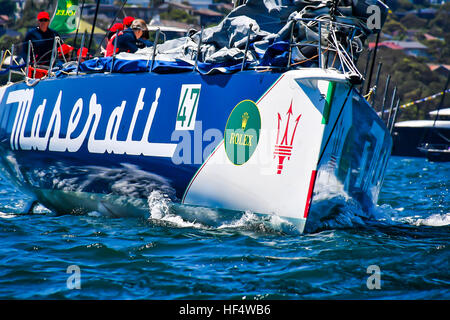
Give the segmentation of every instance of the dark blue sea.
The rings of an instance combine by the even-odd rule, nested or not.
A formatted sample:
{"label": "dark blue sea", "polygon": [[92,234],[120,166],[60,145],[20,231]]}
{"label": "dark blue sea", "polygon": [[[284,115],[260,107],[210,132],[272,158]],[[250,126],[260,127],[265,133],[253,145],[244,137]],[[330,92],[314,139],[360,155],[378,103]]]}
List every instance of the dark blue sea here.
{"label": "dark blue sea", "polygon": [[[250,212],[243,212],[239,218],[210,226],[197,222],[185,222],[178,213],[186,208],[176,207],[163,197],[150,199],[151,209],[149,219],[104,217],[95,212],[85,215],[55,215],[43,207],[36,207],[33,214],[24,214],[28,197],[1,178],[0,183],[0,299],[226,299],[249,300],[280,299],[450,299],[450,163],[433,163],[423,159],[391,157],[378,204],[369,214],[361,212],[353,205],[343,204],[339,212],[323,225],[301,236],[280,218],[262,218]],[[218,214],[213,209],[199,208],[198,215]]]}

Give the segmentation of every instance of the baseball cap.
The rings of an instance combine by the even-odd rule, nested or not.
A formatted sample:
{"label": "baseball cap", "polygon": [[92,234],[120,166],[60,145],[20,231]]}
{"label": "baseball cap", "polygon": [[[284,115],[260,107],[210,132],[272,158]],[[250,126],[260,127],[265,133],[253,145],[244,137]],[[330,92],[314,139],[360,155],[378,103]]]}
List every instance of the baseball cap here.
{"label": "baseball cap", "polygon": [[74,50],[74,47],[71,46],[66,44],[62,44],[57,50],[58,50],[59,55],[65,55],[69,53],[73,50]]}
{"label": "baseball cap", "polygon": [[140,19],[137,19],[133,21],[130,27],[132,29],[141,29],[139,30],[147,31],[148,29],[146,24],[144,20]]}
{"label": "baseball cap", "polygon": [[128,16],[124,18],[123,21],[124,26],[129,27],[135,19],[133,18],[134,17]]}
{"label": "baseball cap", "polygon": [[112,32],[121,31],[125,28],[124,27],[122,23],[116,23],[108,30]]}
{"label": "baseball cap", "polygon": [[47,12],[43,11],[41,12],[39,12],[37,16],[37,20],[46,19],[50,20],[49,14]]}

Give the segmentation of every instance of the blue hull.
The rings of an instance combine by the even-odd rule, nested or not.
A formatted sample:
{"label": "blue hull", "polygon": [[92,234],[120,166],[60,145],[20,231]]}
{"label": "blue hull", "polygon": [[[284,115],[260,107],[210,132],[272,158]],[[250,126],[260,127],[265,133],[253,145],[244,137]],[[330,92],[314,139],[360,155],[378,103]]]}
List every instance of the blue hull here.
{"label": "blue hull", "polygon": [[[122,193],[111,189],[113,183],[111,179],[119,179],[121,174],[126,174],[129,181],[134,181],[140,185],[132,192],[128,189],[122,190],[126,195],[146,199],[150,188],[156,183],[163,187],[164,183],[169,183],[171,196],[178,201],[182,198],[188,184],[206,157],[218,144],[220,135],[204,136],[205,132],[222,128],[222,135],[230,112],[241,101],[247,99],[256,101],[276,80],[281,74],[271,73],[242,72],[237,75],[218,75],[202,76],[197,73],[186,73],[174,75],[158,75],[153,73],[131,74],[97,74],[61,79],[49,79],[40,83],[34,87],[30,87],[23,83],[9,87],[5,90],[0,111],[0,147],[3,155],[13,155],[14,165],[3,157],[4,165],[9,175],[14,175],[17,182],[34,193],[40,189],[51,190],[58,189],[99,194]],[[167,143],[172,144],[191,139],[192,149],[191,154],[179,154],[182,165],[177,164],[169,157],[134,155],[115,151],[100,153],[93,153],[88,150],[88,139],[92,132],[92,128],[95,118],[91,123],[91,128],[83,142],[76,152],[62,151],[50,151],[50,140],[54,133],[44,142],[47,146],[39,152],[23,151],[21,144],[20,131],[23,130],[23,137],[32,136],[33,118],[42,102],[46,99],[46,105],[41,121],[39,136],[44,137],[51,122],[51,118],[60,92],[60,118],[53,122],[53,129],[59,125],[59,137],[64,139],[67,135],[70,118],[78,100],[82,98],[83,106],[77,128],[72,133],[73,138],[79,136],[89,116],[89,105],[91,97],[96,95],[96,103],[101,105],[101,114],[93,137],[97,140],[104,141],[108,122],[114,109],[126,101],[117,135],[117,142],[127,141],[141,90],[145,89],[142,99],[143,108],[138,112],[131,138],[135,141],[140,141],[144,133],[145,125],[158,88],[160,92],[158,103],[147,141],[154,143]],[[199,124],[195,130],[177,131],[181,134],[173,134],[176,125],[178,108],[182,84],[201,84],[195,120]],[[19,103],[4,104],[10,91],[33,90],[32,100],[27,111],[27,118],[22,128],[17,125],[21,115],[17,111]],[[153,182],[142,176],[142,172],[152,173],[157,176]],[[70,181],[72,185],[64,184],[64,188],[57,187],[57,182]],[[45,204],[54,210],[61,211],[49,202]],[[96,177],[88,182],[87,177]],[[35,143],[31,149],[38,149]],[[11,144],[12,136],[16,138]],[[16,179],[23,174],[23,178]],[[102,169],[105,174],[101,176]]]}
{"label": "blue hull", "polygon": [[[229,75],[201,75],[197,73],[165,74],[144,73],[134,74],[95,74],[46,79],[33,86],[21,83],[0,88],[0,149],[3,174],[34,195],[39,202],[58,213],[105,212],[114,216],[133,215],[148,215],[148,196],[156,190],[176,203],[273,214],[298,220],[302,231],[309,213],[314,211],[316,198],[330,187],[342,185],[344,191],[363,205],[376,202],[393,142],[384,125],[367,103],[342,75],[318,69],[303,70],[284,73],[247,71]],[[243,147],[242,159],[234,158],[233,151]],[[234,131],[229,137],[227,133],[233,125]],[[318,219],[325,212],[319,208]],[[248,133],[254,129],[258,132],[253,135]]]}

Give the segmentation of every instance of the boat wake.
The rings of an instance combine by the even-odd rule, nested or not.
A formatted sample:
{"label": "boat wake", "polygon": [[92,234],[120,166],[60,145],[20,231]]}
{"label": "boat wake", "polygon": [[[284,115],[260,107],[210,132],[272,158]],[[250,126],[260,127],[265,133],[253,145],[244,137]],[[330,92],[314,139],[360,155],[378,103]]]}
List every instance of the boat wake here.
{"label": "boat wake", "polygon": [[209,230],[241,230],[266,233],[298,234],[299,232],[293,224],[286,220],[276,215],[262,215],[248,211],[236,211],[178,204],[173,202],[168,196],[159,191],[154,191],[148,196],[149,216],[149,222],[156,225],[183,228],[195,228]]}
{"label": "boat wake", "polygon": [[450,213],[445,213],[447,214],[434,214],[430,216],[427,218],[420,218],[416,219],[412,218],[411,223],[417,226],[422,226],[420,225],[427,226],[434,226],[439,227],[446,226],[450,225]]}
{"label": "boat wake", "polygon": [[422,226],[433,227],[441,227],[450,226],[450,212],[441,214],[437,213],[429,215],[430,216],[424,217],[419,215],[415,215],[409,216],[404,214],[402,215],[398,214],[403,210],[398,209],[394,209],[387,205],[382,206],[386,211],[388,207],[389,210],[394,212],[390,218],[392,224],[404,224],[418,227]]}
{"label": "boat wake", "polygon": [[[190,228],[221,231],[245,231],[268,234],[275,234],[296,235],[301,234],[295,225],[286,219],[275,214],[267,215],[260,214],[249,211],[236,211],[180,204],[173,201],[169,195],[159,189],[151,192],[147,199],[148,207],[148,221],[154,225],[178,228]],[[428,216],[413,214],[408,215],[403,208],[396,209],[387,204],[372,206],[368,211],[363,210],[357,201],[340,192],[330,192],[327,196],[322,194],[315,198],[315,202],[309,214],[304,233],[309,234],[330,230],[343,229],[361,229],[374,228],[386,231],[386,228],[417,228],[442,227],[447,228],[450,224],[450,213],[435,213]],[[9,212],[2,210],[0,214],[0,219],[9,219],[29,213]],[[47,208],[37,205],[31,214],[52,214]],[[100,211],[93,211],[86,214],[91,217],[106,217]]]}
{"label": "boat wake", "polygon": [[204,228],[206,227],[202,224],[194,220],[192,221],[184,220],[181,216],[177,214],[174,208],[173,203],[169,197],[165,194],[159,191],[152,191],[148,198],[149,214],[150,212],[149,221],[158,225],[180,227],[184,227]]}
{"label": "boat wake", "polygon": [[[236,211],[178,204],[172,201],[170,197],[159,191],[154,191],[148,196],[149,214],[148,221],[153,225],[180,228],[191,228],[208,230],[249,231],[260,233],[294,235],[301,234],[291,222],[277,215],[263,215],[248,211]],[[346,229],[361,229],[377,227],[384,229],[389,226],[396,227],[418,227],[422,226],[439,227],[450,225],[450,213],[442,214],[434,214],[428,217],[421,217],[417,216],[405,217],[402,212],[388,205],[374,206],[369,211],[364,211],[356,201],[344,196],[335,195],[330,198],[322,197],[315,205],[308,218],[304,233],[310,234],[327,230]]]}

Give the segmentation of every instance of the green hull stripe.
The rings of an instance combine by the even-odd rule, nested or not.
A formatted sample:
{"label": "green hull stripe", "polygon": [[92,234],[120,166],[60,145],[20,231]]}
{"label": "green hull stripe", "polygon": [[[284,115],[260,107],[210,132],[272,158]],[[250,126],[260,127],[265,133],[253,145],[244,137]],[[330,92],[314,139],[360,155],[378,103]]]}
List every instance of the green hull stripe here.
{"label": "green hull stripe", "polygon": [[323,113],[322,124],[328,124],[331,107],[333,99],[336,86],[336,82],[330,81],[329,83],[326,100],[324,109]]}

